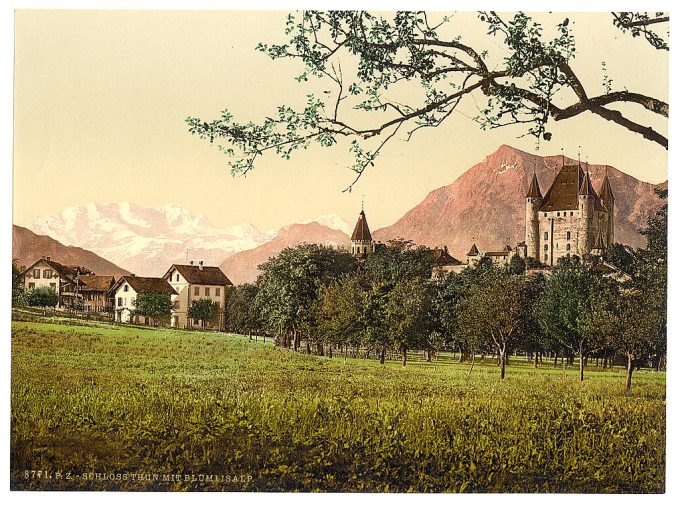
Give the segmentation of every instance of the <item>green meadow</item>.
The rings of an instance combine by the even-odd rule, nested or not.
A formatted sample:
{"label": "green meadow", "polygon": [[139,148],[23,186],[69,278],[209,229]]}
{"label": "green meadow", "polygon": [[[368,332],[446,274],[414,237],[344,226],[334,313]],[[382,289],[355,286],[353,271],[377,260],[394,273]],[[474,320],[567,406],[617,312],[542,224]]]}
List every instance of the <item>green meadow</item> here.
{"label": "green meadow", "polygon": [[12,325],[11,433],[11,488],[15,490],[144,490],[488,492],[663,492],[665,485],[665,373],[642,370],[634,374],[632,392],[625,392],[623,370],[586,370],[586,382],[579,384],[577,367],[564,371],[548,362],[537,370],[520,357],[512,357],[505,380],[500,380],[498,369],[491,361],[471,367],[454,361],[410,362],[405,369],[396,361],[380,366],[377,361],[307,356],[235,335],[115,326],[104,324],[81,325],[14,321]]}

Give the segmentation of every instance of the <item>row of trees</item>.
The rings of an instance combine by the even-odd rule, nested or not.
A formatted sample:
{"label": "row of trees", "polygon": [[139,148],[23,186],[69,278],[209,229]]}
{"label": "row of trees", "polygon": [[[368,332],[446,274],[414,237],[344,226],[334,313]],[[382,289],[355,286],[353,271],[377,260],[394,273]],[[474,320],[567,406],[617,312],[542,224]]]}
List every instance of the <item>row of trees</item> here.
{"label": "row of trees", "polygon": [[607,277],[574,257],[564,259],[550,275],[522,275],[523,267],[514,262],[506,268],[499,268],[486,259],[473,268],[468,268],[457,274],[432,273],[431,254],[407,241],[393,241],[359,265],[348,252],[325,246],[305,244],[283,250],[280,255],[260,266],[262,273],[256,283],[235,287],[229,296],[225,316],[227,329],[243,333],[266,332],[275,335],[277,344],[299,350],[303,341],[308,352],[332,354],[334,350],[371,350],[383,364],[387,350],[399,352],[405,366],[408,350],[423,350],[428,358],[441,349],[456,349],[473,363],[476,354],[497,356],[503,378],[509,354],[523,352],[534,355],[537,366],[539,357],[552,355],[556,367],[558,354],[572,363],[575,356],[579,357],[581,380],[589,356],[611,367],[615,357],[626,357],[628,389],[634,367],[644,365],[663,367],[666,350],[666,234],[667,209],[665,205],[643,231],[649,241],[647,249],[635,251],[617,244],[607,259],[619,267],[624,276],[618,279]]}

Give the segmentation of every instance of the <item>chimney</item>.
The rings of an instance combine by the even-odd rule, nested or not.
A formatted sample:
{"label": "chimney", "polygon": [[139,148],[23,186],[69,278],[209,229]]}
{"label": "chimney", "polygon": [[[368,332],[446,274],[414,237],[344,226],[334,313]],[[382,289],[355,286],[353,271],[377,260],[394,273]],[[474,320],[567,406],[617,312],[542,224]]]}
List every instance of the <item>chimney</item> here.
{"label": "chimney", "polygon": [[199,261],[199,270],[201,270],[202,272],[203,268],[203,261],[201,261],[203,260]]}

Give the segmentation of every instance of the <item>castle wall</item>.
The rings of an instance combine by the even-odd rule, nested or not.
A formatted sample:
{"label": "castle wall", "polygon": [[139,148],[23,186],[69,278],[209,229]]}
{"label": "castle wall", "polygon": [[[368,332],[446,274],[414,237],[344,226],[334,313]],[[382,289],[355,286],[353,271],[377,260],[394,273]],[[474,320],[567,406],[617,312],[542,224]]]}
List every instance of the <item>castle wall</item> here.
{"label": "castle wall", "polygon": [[539,260],[548,266],[556,265],[558,260],[563,256],[578,254],[579,240],[579,222],[581,217],[579,210],[569,210],[565,211],[539,212]]}

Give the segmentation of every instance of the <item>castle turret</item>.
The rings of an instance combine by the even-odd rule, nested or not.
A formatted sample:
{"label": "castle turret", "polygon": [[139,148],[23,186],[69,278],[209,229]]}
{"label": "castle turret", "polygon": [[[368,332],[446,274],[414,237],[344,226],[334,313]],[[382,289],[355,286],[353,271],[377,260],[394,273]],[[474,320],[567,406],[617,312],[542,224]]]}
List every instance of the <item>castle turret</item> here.
{"label": "castle turret", "polygon": [[590,252],[590,256],[600,258],[604,256],[606,249],[603,237],[601,230],[597,236],[597,238]]}
{"label": "castle turret", "polygon": [[592,247],[594,238],[591,233],[597,195],[592,186],[588,171],[584,174],[578,194],[579,216],[577,227],[578,246],[577,249],[579,255],[583,258],[588,256]]}
{"label": "castle turret", "polygon": [[474,242],[470,249],[466,256],[467,256],[467,264],[471,266],[476,265],[479,261],[481,257],[481,254],[478,249],[475,243]]}
{"label": "castle turret", "polygon": [[364,256],[375,251],[375,245],[369,228],[367,223],[365,214],[362,208],[351,238],[351,253],[355,256]]}
{"label": "castle turret", "polygon": [[543,197],[535,172],[534,172],[525,200],[525,241],[527,249],[527,256],[532,257],[538,261],[540,258],[540,252],[539,248],[540,244],[539,221],[539,210],[543,201]]}
{"label": "castle turret", "polygon": [[614,239],[614,197],[607,173],[606,172],[602,183],[599,194],[602,202],[608,213],[607,218],[607,229],[604,238],[605,245],[608,249],[613,245]]}

